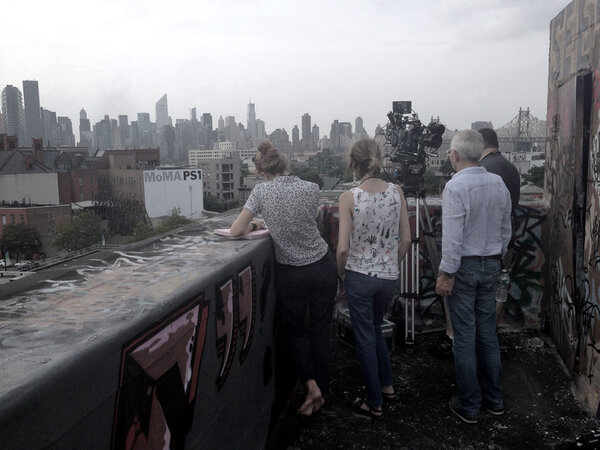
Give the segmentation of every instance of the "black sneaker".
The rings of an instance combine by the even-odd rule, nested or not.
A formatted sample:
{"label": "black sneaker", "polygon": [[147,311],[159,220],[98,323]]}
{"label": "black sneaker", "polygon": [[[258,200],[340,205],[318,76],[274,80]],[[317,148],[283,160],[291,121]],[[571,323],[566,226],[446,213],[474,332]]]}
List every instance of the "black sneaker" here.
{"label": "black sneaker", "polygon": [[488,413],[489,413],[496,416],[500,416],[504,414],[504,407],[495,407],[484,404],[482,405],[484,408]]}
{"label": "black sneaker", "polygon": [[444,333],[440,338],[437,343],[433,344],[428,348],[428,352],[431,356],[438,357],[452,357],[453,355],[452,346],[453,348],[453,340]]}
{"label": "black sneaker", "polygon": [[475,415],[468,413],[460,408],[458,405],[458,397],[454,396],[450,399],[449,404],[450,410],[464,422],[470,424],[477,424],[479,416],[476,413]]}

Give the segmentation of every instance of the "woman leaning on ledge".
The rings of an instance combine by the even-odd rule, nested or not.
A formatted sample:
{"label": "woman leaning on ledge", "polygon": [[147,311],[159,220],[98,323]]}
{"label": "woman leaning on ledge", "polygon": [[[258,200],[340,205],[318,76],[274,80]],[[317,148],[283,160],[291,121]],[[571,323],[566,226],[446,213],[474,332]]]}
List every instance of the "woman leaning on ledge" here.
{"label": "woman leaning on ledge", "polygon": [[339,200],[339,240],[337,248],[337,263],[339,274],[343,279],[355,340],[355,345],[365,389],[365,398],[358,397],[354,403],[354,413],[377,419],[383,418],[382,401],[396,401],[396,395],[393,385],[389,355],[381,327],[394,293],[396,282],[399,276],[399,261],[403,260],[411,244],[411,235],[406,202],[402,189],[395,184],[384,182],[378,178],[382,168],[382,155],[378,144],[372,140],[363,140],[354,144],[349,155],[349,167],[360,182],[359,186],[342,194]]}
{"label": "woman leaning on ledge", "polygon": [[[328,390],[328,373],[330,346],[330,333],[334,302],[337,286],[335,261],[318,230],[316,220],[319,203],[319,187],[314,183],[301,180],[295,176],[287,174],[287,158],[266,139],[258,145],[258,153],[253,159],[256,169],[267,181],[256,185],[238,217],[231,226],[230,232],[232,236],[237,236],[263,227],[261,223],[251,222],[255,215],[261,214],[271,235],[275,252],[275,288],[290,339],[294,363],[307,390],[304,401],[297,413],[309,417],[323,406]],[[307,335],[305,319],[307,308],[310,313],[310,327]]]}

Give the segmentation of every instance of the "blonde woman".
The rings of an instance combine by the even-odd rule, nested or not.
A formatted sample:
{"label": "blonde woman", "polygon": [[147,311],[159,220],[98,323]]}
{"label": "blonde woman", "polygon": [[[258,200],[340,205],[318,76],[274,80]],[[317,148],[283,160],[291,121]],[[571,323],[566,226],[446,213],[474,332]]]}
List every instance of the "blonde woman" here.
{"label": "blonde woman", "polygon": [[[261,224],[252,221],[255,215],[261,214],[271,234],[275,252],[275,288],[290,339],[293,360],[306,389],[306,396],[297,413],[309,417],[323,406],[328,390],[328,373],[330,346],[330,334],[334,302],[337,286],[335,261],[317,227],[316,219],[319,202],[319,188],[316,184],[301,180],[295,176],[287,174],[287,158],[267,140],[260,142],[254,161],[256,169],[267,181],[255,187],[240,214],[230,228],[231,235],[235,236],[260,228]],[[305,319],[308,310],[310,317],[310,328],[306,330]]]}
{"label": "blonde woman", "polygon": [[354,403],[354,413],[376,419],[383,418],[382,401],[393,401],[397,398],[394,390],[388,349],[382,334],[381,326],[394,292],[399,273],[399,261],[403,260],[410,246],[411,237],[406,200],[400,187],[394,184],[382,181],[379,177],[382,167],[382,155],[378,144],[372,140],[361,140],[353,145],[349,155],[349,167],[360,182],[359,186],[342,194],[339,200],[339,240],[337,248],[337,263],[339,274],[343,279],[355,338],[357,356],[365,388],[365,398],[357,398]]}

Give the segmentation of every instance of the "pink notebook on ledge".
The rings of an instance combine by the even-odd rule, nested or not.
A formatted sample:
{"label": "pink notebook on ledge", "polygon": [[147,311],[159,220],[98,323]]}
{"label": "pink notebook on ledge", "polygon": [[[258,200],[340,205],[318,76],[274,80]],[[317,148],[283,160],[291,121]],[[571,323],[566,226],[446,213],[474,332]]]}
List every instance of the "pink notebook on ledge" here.
{"label": "pink notebook on ledge", "polygon": [[[269,231],[265,229],[261,229],[235,237],[235,239],[246,239],[250,240],[259,238],[269,236]],[[215,234],[228,237],[231,237],[229,229],[215,229],[214,232]]]}

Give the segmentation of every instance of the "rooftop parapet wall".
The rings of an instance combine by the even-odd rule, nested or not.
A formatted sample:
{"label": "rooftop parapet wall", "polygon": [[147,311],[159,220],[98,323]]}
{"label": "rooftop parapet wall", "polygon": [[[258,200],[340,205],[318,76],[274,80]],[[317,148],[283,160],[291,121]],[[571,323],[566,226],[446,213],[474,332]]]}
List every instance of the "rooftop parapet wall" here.
{"label": "rooftop parapet wall", "polygon": [[6,298],[0,288],[0,441],[5,448],[134,448],[137,444],[147,448],[212,448],[264,448],[275,391],[273,258],[270,238],[253,241],[236,241],[213,235],[212,229],[229,225],[215,217],[155,241],[70,262],[67,268],[43,271],[24,279],[32,288]]}
{"label": "rooftop parapet wall", "polygon": [[545,293],[549,307],[551,331],[562,357],[578,382],[577,395],[593,413],[600,409],[600,144],[600,0],[576,0],[571,3],[552,20],[550,27],[548,104],[547,121],[549,142],[547,146],[545,200],[548,205],[548,225],[544,240],[547,245],[548,288]]}

